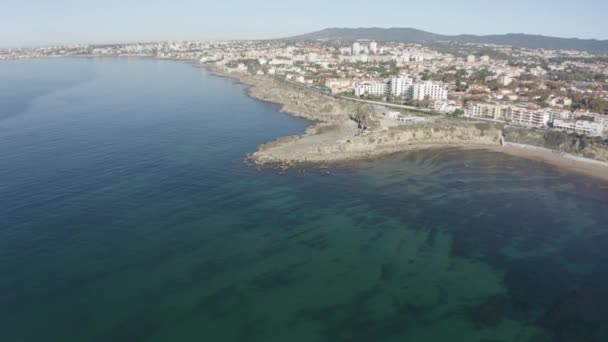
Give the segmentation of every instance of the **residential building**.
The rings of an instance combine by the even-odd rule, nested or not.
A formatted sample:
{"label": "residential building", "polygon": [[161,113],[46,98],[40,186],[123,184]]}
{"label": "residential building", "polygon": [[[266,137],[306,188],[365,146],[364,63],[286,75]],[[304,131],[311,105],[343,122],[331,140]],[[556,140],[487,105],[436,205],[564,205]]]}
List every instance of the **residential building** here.
{"label": "residential building", "polygon": [[590,116],[594,118],[594,122],[603,124],[604,126],[604,131],[608,131],[608,115],[606,115],[595,113],[585,113],[582,115]]}
{"label": "residential building", "polygon": [[495,120],[500,120],[511,119],[511,106],[502,104],[490,103],[476,103],[469,106],[465,112],[467,116],[472,117],[487,118]]}
{"label": "residential building", "polygon": [[421,101],[426,99],[433,100],[447,100],[448,96],[448,92],[447,88],[444,84],[428,81],[430,82],[415,83],[412,85],[412,89],[410,93],[410,99],[416,101]]}
{"label": "residential building", "polygon": [[551,116],[550,112],[542,110],[524,108],[520,107],[512,107],[511,114],[511,121],[518,124],[531,127],[546,127],[551,120]]}
{"label": "residential building", "polygon": [[590,136],[602,136],[604,133],[604,125],[601,123],[587,120],[567,119],[553,119],[553,128],[560,130],[580,134],[584,134]]}
{"label": "residential building", "polygon": [[412,89],[414,81],[411,77],[402,77],[398,78],[390,78],[389,83],[390,95],[397,97],[403,97],[409,95]]}
{"label": "residential building", "polygon": [[361,50],[361,48],[360,43],[356,42],[354,42],[352,48],[352,55],[359,55]]}
{"label": "residential building", "polygon": [[355,83],[354,90],[356,96],[384,96],[387,94],[388,90],[387,82],[381,81],[366,81],[360,82]]}
{"label": "residential building", "polygon": [[378,50],[376,41],[375,43],[373,40],[370,44],[370,45],[369,49],[370,53],[375,54],[377,54]]}

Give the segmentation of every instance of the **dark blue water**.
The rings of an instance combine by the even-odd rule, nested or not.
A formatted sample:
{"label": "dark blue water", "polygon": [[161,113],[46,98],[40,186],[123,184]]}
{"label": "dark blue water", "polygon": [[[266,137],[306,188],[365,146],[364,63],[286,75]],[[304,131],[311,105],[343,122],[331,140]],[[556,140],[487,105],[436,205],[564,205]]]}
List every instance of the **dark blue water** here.
{"label": "dark blue water", "polygon": [[488,341],[607,341],[608,329],[608,185],[533,162],[484,151],[424,151],[337,167],[330,170],[299,169],[280,174],[270,169],[259,170],[242,161],[259,144],[278,137],[302,132],[308,123],[279,113],[276,106],[248,99],[245,87],[183,63],[142,59],[56,59],[0,63],[0,341],[10,341]]}

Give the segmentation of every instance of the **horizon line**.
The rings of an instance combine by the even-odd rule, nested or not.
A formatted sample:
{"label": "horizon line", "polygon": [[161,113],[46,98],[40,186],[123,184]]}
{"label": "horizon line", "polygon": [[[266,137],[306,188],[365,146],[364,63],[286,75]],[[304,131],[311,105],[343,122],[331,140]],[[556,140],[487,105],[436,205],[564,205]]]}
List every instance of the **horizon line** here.
{"label": "horizon line", "polygon": [[36,44],[12,45],[6,45],[0,44],[0,49],[23,48],[35,48],[59,46],[72,45],[101,45],[124,44],[156,43],[163,42],[204,41],[212,42],[227,41],[272,41],[287,40],[328,30],[351,30],[372,29],[383,30],[406,29],[418,31],[448,37],[470,36],[479,37],[498,36],[521,35],[551,38],[585,41],[608,42],[608,38],[592,38],[568,37],[553,35],[548,35],[536,33],[514,32],[485,34],[467,33],[450,34],[438,33],[433,31],[404,26],[402,27],[397,26],[389,27],[370,26],[348,27],[341,27],[335,26],[333,27],[327,27],[304,33],[278,38],[210,38],[206,39],[198,38],[187,38],[169,39],[149,40],[151,39],[137,40],[133,39],[121,41],[111,41],[103,42],[103,38],[96,42],[52,42]]}

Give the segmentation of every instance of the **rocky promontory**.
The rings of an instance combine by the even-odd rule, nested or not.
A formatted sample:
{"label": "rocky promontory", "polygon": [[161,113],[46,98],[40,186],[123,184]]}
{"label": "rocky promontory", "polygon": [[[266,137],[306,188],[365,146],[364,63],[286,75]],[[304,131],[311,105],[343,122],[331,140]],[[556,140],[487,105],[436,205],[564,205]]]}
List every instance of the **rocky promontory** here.
{"label": "rocky promontory", "polygon": [[307,87],[265,76],[252,76],[244,74],[220,74],[228,77],[237,78],[240,82],[250,85],[249,95],[257,99],[282,105],[281,111],[314,121],[303,135],[286,137],[262,145],[249,157],[258,164],[294,164],[308,162],[337,162],[364,158],[414,149],[447,146],[451,147],[500,146],[500,130],[490,125],[465,122],[456,123],[445,119],[429,117],[417,123],[403,124],[395,119],[387,119],[382,115],[387,109],[382,107],[333,97]]}
{"label": "rocky promontory", "polygon": [[218,75],[235,79],[250,86],[248,90],[250,96],[263,101],[279,104],[282,112],[311,120],[311,125],[303,135],[284,137],[259,146],[256,151],[249,155],[249,159],[260,165],[278,165],[284,167],[306,163],[322,164],[363,159],[405,151],[442,147],[491,150],[541,161],[599,178],[608,180],[608,145],[596,139],[576,137],[560,132],[546,132],[494,123],[456,119],[438,115],[425,115],[405,122],[383,115],[392,110],[381,106],[334,97],[303,85],[267,76],[232,73],[228,74],[211,68]]}

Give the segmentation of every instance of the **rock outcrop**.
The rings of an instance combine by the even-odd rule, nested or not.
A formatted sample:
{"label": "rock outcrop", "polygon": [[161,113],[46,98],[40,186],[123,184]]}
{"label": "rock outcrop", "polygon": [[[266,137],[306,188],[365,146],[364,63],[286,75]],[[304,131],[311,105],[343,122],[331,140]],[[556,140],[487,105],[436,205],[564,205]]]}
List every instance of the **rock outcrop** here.
{"label": "rock outcrop", "polygon": [[501,129],[492,126],[488,127],[481,127],[475,124],[465,124],[436,123],[427,125],[418,125],[398,126],[387,130],[364,133],[346,138],[337,136],[333,139],[321,139],[310,136],[293,137],[264,145],[260,146],[257,152],[252,155],[253,159],[262,164],[275,163],[330,162],[343,161],[370,157],[415,149],[435,147],[476,147],[489,146],[496,147],[500,146]]}
{"label": "rock outcrop", "polygon": [[231,74],[226,76],[239,79],[242,83],[250,85],[249,95],[257,99],[282,105],[281,111],[310,120],[314,122],[303,135],[282,138],[262,145],[249,157],[259,164],[293,164],[311,162],[334,162],[365,158],[419,148],[445,146],[453,147],[472,146],[500,146],[500,129],[487,124],[455,123],[447,121],[407,125],[396,125],[392,127],[382,127],[375,108],[368,104],[339,99],[293,83],[279,80],[269,77]]}

